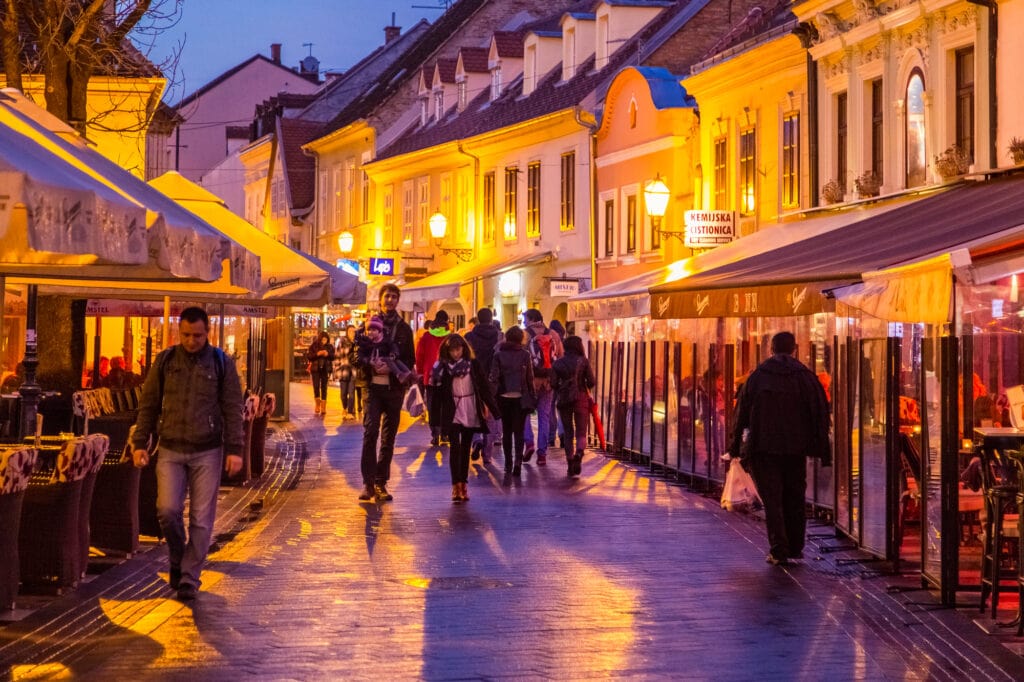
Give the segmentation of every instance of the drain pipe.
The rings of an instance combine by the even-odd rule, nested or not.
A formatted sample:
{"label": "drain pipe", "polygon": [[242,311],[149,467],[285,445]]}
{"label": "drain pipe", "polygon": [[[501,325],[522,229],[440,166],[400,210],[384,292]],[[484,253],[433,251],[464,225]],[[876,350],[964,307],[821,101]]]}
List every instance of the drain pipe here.
{"label": "drain pipe", "polygon": [[819,112],[818,93],[818,77],[817,64],[809,50],[817,36],[817,29],[808,22],[802,22],[793,31],[800,41],[802,47],[806,50],[806,71],[808,99],[808,147],[809,163],[808,176],[810,207],[814,208],[819,205],[819,135],[818,116]]}
{"label": "drain pipe", "polygon": [[997,90],[997,72],[998,20],[998,3],[994,0],[967,0],[968,3],[988,8],[988,70],[989,100],[988,104],[989,116],[989,138],[990,168],[998,168],[997,125],[998,107]]}
{"label": "drain pipe", "polygon": [[574,113],[575,123],[588,130],[589,150],[589,157],[590,193],[591,202],[588,227],[590,234],[590,289],[596,288],[597,231],[598,192],[596,166],[597,146],[596,132],[599,126],[593,116],[587,111],[589,121],[582,118],[583,110],[578,106],[574,106]]}

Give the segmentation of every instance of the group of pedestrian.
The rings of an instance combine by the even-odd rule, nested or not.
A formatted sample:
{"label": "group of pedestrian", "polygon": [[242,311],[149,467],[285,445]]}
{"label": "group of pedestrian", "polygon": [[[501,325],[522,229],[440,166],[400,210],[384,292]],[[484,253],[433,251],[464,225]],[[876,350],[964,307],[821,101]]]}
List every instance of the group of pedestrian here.
{"label": "group of pedestrian", "polygon": [[[235,477],[243,466],[242,386],[233,360],[208,342],[209,318],[203,308],[189,307],[179,315],[179,343],[159,353],[145,381],[130,444],[135,465],[143,468],[156,456],[157,517],[168,548],[170,585],[182,602],[194,600],[201,584],[200,576],[211,543],[221,472]],[[483,434],[485,444],[500,418],[506,474],[519,476],[532,434],[526,424],[529,413],[539,408],[547,391],[562,420],[568,475],[578,475],[585,443],[594,377],[579,336],[541,342],[537,337],[554,336],[535,309],[526,312],[527,330],[514,325],[502,335],[490,329],[492,314],[483,308],[468,339],[456,333],[442,334],[437,358],[427,374],[434,398],[432,407],[449,438],[452,501],[468,501],[467,479],[473,440]],[[828,400],[817,376],[795,358],[795,336],[783,331],[772,338],[772,356],[752,372],[741,388],[729,451],[750,470],[764,504],[769,543],[768,562],[780,566],[802,556],[805,534],[806,457],[819,458],[824,466],[831,465]],[[369,319],[361,330],[347,336],[347,359],[355,386],[362,391],[364,432],[360,465],[363,483],[359,501],[394,499],[387,487],[404,395],[416,361],[412,328],[396,311],[401,291],[391,283],[382,286],[379,313]],[[321,334],[310,350],[310,358],[331,362],[335,354],[326,334]],[[314,390],[321,415],[326,394],[322,378]],[[188,534],[183,521],[186,497],[189,509]]]}

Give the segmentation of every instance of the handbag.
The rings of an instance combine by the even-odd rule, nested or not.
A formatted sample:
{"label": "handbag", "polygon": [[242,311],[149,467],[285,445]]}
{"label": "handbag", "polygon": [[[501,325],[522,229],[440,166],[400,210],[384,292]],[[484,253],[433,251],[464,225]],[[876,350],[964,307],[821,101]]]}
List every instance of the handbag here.
{"label": "handbag", "polygon": [[523,411],[527,413],[531,413],[535,411],[537,406],[537,401],[536,394],[526,390],[521,394],[520,401],[520,406]]}

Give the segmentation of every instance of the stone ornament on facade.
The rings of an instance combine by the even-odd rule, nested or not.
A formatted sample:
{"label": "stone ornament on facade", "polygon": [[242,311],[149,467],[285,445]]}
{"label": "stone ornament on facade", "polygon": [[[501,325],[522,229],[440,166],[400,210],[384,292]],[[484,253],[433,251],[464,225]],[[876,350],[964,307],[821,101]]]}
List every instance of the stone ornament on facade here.
{"label": "stone ornament on facade", "polygon": [[953,33],[959,30],[966,28],[974,27],[977,22],[977,7],[972,5],[956,13],[944,14],[939,24],[939,30],[943,33]]}
{"label": "stone ornament on facade", "polygon": [[847,28],[844,22],[834,12],[821,12],[813,19],[818,32],[818,42],[824,42],[833,38],[844,32]]}
{"label": "stone ornament on facade", "polygon": [[857,25],[861,25],[869,22],[877,18],[882,14],[872,0],[853,0],[854,14],[857,20]]}

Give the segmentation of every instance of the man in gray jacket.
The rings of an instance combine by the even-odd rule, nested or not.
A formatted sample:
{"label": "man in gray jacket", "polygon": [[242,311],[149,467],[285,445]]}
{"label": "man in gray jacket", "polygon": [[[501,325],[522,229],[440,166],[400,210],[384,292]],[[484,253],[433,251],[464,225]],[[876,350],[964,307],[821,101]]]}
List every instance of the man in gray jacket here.
{"label": "man in gray jacket", "polygon": [[[156,464],[158,521],[168,544],[170,584],[182,602],[194,599],[201,584],[200,576],[211,542],[222,465],[229,476],[235,476],[242,468],[241,454],[244,444],[240,380],[233,361],[208,342],[209,318],[203,308],[191,307],[182,311],[179,323],[179,344],[166,349],[158,355],[144,383],[132,445],[135,465],[143,468],[149,461],[148,443],[159,438]],[[186,493],[190,497],[189,528],[187,545],[183,517]]]}

